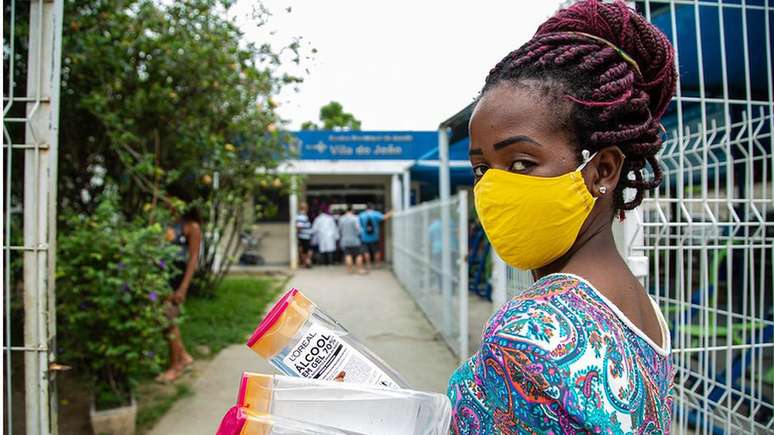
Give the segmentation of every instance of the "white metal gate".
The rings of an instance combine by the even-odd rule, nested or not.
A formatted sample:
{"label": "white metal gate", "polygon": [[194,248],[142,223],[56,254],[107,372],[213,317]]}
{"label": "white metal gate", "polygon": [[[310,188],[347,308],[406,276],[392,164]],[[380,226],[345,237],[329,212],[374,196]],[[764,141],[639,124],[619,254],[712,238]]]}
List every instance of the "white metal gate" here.
{"label": "white metal gate", "polygon": [[3,219],[3,271],[4,304],[3,341],[4,413],[5,433],[49,434],[57,433],[55,384],[49,367],[54,360],[55,314],[54,281],[56,226],[56,187],[59,96],[63,0],[29,2],[8,2],[4,4],[3,63],[3,151],[4,189],[2,197]]}
{"label": "white metal gate", "polygon": [[761,128],[772,119],[763,112],[753,119],[742,112],[742,120],[719,127],[713,122],[709,128],[686,129],[682,134],[674,132],[665,144],[662,159],[665,174],[663,187],[644,202],[640,222],[644,235],[644,245],[632,245],[633,250],[646,252],[650,260],[645,285],[656,297],[670,324],[676,365],[677,404],[675,410],[676,432],[681,433],[692,427],[703,433],[770,433],[774,428],[773,384],[774,336],[772,268],[774,209],[771,196],[772,157],[771,134]]}
{"label": "white metal gate", "polygon": [[468,358],[468,210],[467,191],[463,191],[446,201],[439,200],[426,202],[393,215],[393,269],[398,279],[441,335],[455,354],[461,359]]}
{"label": "white metal gate", "polygon": [[774,429],[774,284],[772,280],[774,245],[774,165],[772,129],[774,125],[774,88],[772,84],[772,22],[774,10],[769,0],[713,1],[638,1],[638,8],[670,37],[677,51],[676,62],[681,74],[672,114],[664,120],[669,133],[660,156],[665,175],[660,190],[644,201],[640,214],[632,214],[643,231],[627,242],[633,252],[644,252],[650,260],[645,285],[656,297],[671,326],[677,371],[676,380],[675,433],[772,433]]}

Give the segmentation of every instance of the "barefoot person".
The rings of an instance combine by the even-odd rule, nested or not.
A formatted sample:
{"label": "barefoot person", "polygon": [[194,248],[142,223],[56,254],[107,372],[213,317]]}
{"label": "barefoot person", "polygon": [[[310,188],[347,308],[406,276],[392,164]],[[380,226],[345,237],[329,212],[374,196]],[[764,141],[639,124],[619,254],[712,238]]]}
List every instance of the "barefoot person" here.
{"label": "barefoot person", "polygon": [[[179,254],[175,263],[176,269],[180,271],[172,278],[170,284],[174,290],[170,298],[166,303],[166,310],[167,318],[171,321],[175,320],[180,314],[180,307],[184,302],[199,260],[202,236],[200,224],[201,219],[196,208],[190,208],[186,213],[179,217],[173,225],[167,229],[167,240],[180,247]],[[167,330],[167,338],[169,345],[170,364],[168,369],[157,377],[158,382],[171,382],[178,378],[188,365],[193,364],[193,359],[186,350],[181,337],[181,333],[178,325],[174,324]]]}
{"label": "barefoot person", "polygon": [[500,257],[517,269],[530,270],[536,281],[530,289],[510,300],[487,322],[478,352],[452,376],[448,392],[453,408],[452,432],[469,434],[574,433],[669,434],[672,417],[673,379],[669,332],[664,317],[616,249],[611,224],[614,217],[639,205],[645,192],[658,186],[662,176],[656,156],[661,146],[660,120],[675,90],[676,75],[673,48],[663,34],[624,3],[587,0],[573,4],[545,22],[530,41],[508,55],[490,71],[471,117],[469,155],[475,178],[475,207],[488,238]]}

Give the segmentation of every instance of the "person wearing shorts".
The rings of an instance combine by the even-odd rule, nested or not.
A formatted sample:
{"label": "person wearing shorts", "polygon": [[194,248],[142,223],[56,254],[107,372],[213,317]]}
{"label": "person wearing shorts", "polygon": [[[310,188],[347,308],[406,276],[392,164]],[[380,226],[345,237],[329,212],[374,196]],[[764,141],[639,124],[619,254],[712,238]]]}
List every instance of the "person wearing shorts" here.
{"label": "person wearing shorts", "polygon": [[390,218],[392,211],[384,214],[374,209],[373,205],[369,204],[365,210],[358,215],[359,219],[361,231],[361,237],[364,247],[365,261],[367,269],[370,270],[372,262],[378,267],[381,263],[380,238],[380,226],[383,221]]}
{"label": "person wearing shorts", "polygon": [[379,241],[378,240],[374,242],[364,242],[362,249],[363,254],[368,258],[368,263],[370,264],[372,258],[375,262],[380,256]]}
{"label": "person wearing shorts", "polygon": [[311,242],[312,236],[312,225],[307,214],[307,204],[302,202],[299,206],[299,212],[296,217],[296,224],[299,249],[300,264],[303,267],[311,268],[313,251]]}
{"label": "person wearing shorts", "polygon": [[340,245],[344,253],[344,259],[349,273],[353,273],[353,259],[357,266],[359,273],[365,273],[363,266],[363,260],[361,250],[360,232],[361,233],[360,223],[357,216],[353,213],[351,205],[348,205],[346,213],[340,217],[338,224],[340,236]]}
{"label": "person wearing shorts", "polygon": [[357,259],[361,261],[362,263],[362,246],[348,246],[343,248],[344,253],[345,257],[350,257],[353,259]]}

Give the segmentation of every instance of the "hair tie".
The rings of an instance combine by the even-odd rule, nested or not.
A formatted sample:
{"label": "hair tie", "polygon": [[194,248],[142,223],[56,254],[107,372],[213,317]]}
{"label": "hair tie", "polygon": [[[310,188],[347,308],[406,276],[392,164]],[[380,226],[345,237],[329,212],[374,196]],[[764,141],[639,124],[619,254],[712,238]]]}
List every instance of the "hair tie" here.
{"label": "hair tie", "polygon": [[643,77],[640,69],[636,61],[623,50],[619,47],[611,42],[603,38],[588,33],[582,32],[572,31],[570,32],[565,32],[570,34],[584,36],[591,39],[608,46],[616,51],[623,60],[632,66],[640,77]]}

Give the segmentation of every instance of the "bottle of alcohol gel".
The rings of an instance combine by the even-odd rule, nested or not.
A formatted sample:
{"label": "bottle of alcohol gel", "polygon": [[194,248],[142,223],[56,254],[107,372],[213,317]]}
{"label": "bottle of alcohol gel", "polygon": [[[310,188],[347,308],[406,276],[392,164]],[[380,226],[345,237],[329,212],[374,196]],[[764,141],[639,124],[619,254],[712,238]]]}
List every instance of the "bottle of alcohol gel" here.
{"label": "bottle of alcohol gel", "polygon": [[300,421],[263,414],[258,414],[235,406],[229,409],[223,418],[215,435],[330,435],[365,435]]}
{"label": "bottle of alcohol gel", "polygon": [[398,388],[408,388],[407,384],[400,375],[348,333],[345,329],[296,289],[291,289],[276,303],[254,332],[247,345],[283,373],[290,376],[324,380],[333,380]]}
{"label": "bottle of alcohol gel", "polygon": [[242,377],[236,405],[256,414],[268,414],[278,418],[289,418],[358,433],[373,435],[448,435],[452,408],[446,395],[402,389],[397,389],[358,384],[315,380],[277,375],[265,375],[245,372]]}

